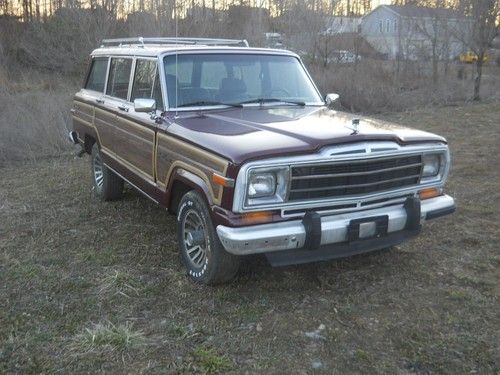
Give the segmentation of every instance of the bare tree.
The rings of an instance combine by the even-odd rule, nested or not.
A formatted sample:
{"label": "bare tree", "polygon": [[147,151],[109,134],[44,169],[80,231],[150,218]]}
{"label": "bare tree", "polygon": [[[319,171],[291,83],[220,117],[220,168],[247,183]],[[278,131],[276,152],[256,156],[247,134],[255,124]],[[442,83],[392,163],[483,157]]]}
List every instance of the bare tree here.
{"label": "bare tree", "polygon": [[474,91],[473,100],[477,101],[480,100],[480,92],[483,66],[488,49],[498,32],[497,22],[500,16],[500,6],[498,0],[460,0],[459,8],[469,21],[462,25],[455,32],[458,38],[464,42],[467,46],[477,57],[475,64]]}
{"label": "bare tree", "polygon": [[415,24],[419,33],[428,43],[429,48],[423,47],[422,55],[429,55],[432,63],[432,76],[434,84],[438,84],[439,74],[439,60],[448,60],[449,54],[450,34],[448,30],[454,16],[454,14],[450,12],[448,13],[443,7],[443,0],[437,0],[432,4],[436,7],[429,10],[429,16],[417,19]]}

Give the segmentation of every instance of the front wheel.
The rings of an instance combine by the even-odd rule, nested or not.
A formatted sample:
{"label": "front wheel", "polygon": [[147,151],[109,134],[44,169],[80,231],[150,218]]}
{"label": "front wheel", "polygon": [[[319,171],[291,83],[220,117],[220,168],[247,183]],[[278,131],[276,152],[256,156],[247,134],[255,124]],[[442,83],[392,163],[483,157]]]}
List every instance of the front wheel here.
{"label": "front wheel", "polygon": [[101,200],[106,201],[118,200],[122,197],[124,184],[123,179],[118,176],[103,163],[100,151],[96,143],[92,146],[91,161],[91,168],[94,190],[96,194]]}
{"label": "front wheel", "polygon": [[179,249],[181,260],[185,267],[190,278],[197,282],[205,284],[215,284],[227,282],[235,276],[239,267],[239,257],[233,255],[225,251],[218,237],[211,220],[208,208],[204,200],[198,192],[194,191],[190,191],[183,196],[179,204],[177,220],[178,228],[177,227]]}

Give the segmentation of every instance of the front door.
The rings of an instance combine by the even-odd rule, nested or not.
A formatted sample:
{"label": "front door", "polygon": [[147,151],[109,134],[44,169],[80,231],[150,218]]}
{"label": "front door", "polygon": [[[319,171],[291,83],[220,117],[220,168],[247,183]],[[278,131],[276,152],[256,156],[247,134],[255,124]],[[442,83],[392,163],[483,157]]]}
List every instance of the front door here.
{"label": "front door", "polygon": [[138,59],[135,64],[131,58],[111,58],[106,95],[106,106],[113,114],[113,142],[108,146],[117,162],[147,182],[154,184],[155,180],[154,171],[154,159],[153,161],[156,125],[149,114],[134,112],[133,99],[140,97],[152,98],[153,92],[156,67],[156,60]]}

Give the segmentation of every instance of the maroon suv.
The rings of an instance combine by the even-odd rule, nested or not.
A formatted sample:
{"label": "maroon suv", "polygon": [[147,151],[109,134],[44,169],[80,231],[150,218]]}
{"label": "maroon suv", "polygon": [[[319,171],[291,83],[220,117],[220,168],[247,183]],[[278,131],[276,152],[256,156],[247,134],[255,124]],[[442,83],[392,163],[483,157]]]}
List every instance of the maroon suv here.
{"label": "maroon suv", "polygon": [[368,118],[356,119],[353,115],[329,108],[338,96],[332,93],[323,98],[298,56],[290,51],[252,48],[245,41],[189,38],[140,38],[104,41],[102,47],[95,50],[83,87],[75,96],[72,110],[74,127],[69,137],[90,155],[94,189],[97,196],[104,200],[120,199],[125,181],[149,198],[177,215],[178,242],[181,258],[191,278],[207,284],[227,281],[236,274],[242,255],[264,253],[273,266],[326,260],[391,247],[419,234],[422,222],[454,212],[454,200],[442,191],[451,164],[446,139],[436,135]]}

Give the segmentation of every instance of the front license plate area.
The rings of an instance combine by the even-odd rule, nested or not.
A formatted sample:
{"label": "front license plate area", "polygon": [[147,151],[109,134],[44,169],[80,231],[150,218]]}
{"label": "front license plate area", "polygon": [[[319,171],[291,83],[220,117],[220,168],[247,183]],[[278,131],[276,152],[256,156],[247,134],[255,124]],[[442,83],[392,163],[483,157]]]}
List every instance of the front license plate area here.
{"label": "front license plate area", "polygon": [[348,241],[350,242],[363,239],[376,238],[382,237],[387,235],[388,229],[388,215],[384,215],[382,216],[370,217],[351,220],[348,227]]}

